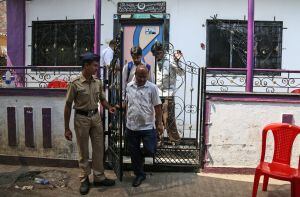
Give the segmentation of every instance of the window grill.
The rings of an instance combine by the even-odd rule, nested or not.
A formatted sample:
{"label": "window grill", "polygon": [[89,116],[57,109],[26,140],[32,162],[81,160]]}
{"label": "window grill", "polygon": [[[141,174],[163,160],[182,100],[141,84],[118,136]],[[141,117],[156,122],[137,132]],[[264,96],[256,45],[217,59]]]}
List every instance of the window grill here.
{"label": "window grill", "polygon": [[80,65],[79,55],[87,51],[93,51],[94,37],[94,19],[88,19],[86,20],[75,20],[53,21],[34,21],[32,27],[32,65],[39,66],[69,66]]}
{"label": "window grill", "polygon": [[[247,63],[247,21],[241,20],[226,20],[214,19],[212,20],[207,20],[207,66],[213,68],[245,68]],[[282,35],[283,23],[280,21],[255,21],[254,46],[255,68],[260,69],[281,69],[282,53]]]}

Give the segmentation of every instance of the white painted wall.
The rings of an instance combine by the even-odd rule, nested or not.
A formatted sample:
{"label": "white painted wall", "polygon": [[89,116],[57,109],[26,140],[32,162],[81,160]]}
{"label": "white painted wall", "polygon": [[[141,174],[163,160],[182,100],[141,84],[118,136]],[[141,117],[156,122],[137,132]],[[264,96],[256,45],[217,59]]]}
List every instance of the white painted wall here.
{"label": "white painted wall", "polygon": [[[259,162],[261,151],[261,142],[262,130],[266,124],[282,121],[282,114],[293,114],[296,126],[300,124],[300,104],[280,103],[237,102],[228,102],[210,101],[211,104],[209,117],[211,125],[209,126],[208,133],[208,158],[209,160],[208,167],[256,167]],[[300,154],[300,136],[298,136],[294,144],[292,160],[292,164],[294,167],[298,166],[298,157]],[[266,158],[266,161],[271,161],[273,154],[273,136],[268,134]]]}
{"label": "white painted wall", "polygon": [[31,1],[26,1],[26,41],[25,48],[26,46],[25,58],[25,65],[31,65],[31,44],[32,30],[30,26],[32,25],[32,21],[37,21],[37,17],[39,21],[50,20],[55,20],[76,19],[93,19],[95,10],[95,0],[36,0]]}
{"label": "white painted wall", "polygon": [[[187,59],[195,62],[201,66],[205,66],[206,56],[206,52],[200,48],[200,43],[206,43],[206,20],[217,14],[219,19],[236,19],[243,20],[245,15],[247,18],[247,1],[233,0],[226,0],[228,1],[218,0],[209,1],[203,0],[166,0],[167,6],[167,11],[170,15],[170,41],[174,44],[176,48],[181,49]],[[289,28],[283,32],[283,48],[282,69],[298,69],[297,53],[300,51],[298,32],[300,32],[300,27],[298,24],[300,16],[299,10],[300,8],[300,1],[296,0],[289,0],[285,1],[279,0],[261,0],[255,2],[255,20],[273,20],[275,15],[277,21],[283,21],[284,27]],[[41,20],[64,20],[66,17],[70,19],[84,19],[93,18],[95,10],[95,0],[35,0],[33,1],[27,1],[26,8],[26,65],[31,64],[31,47],[27,46],[31,44],[31,30],[30,26],[33,20],[37,20],[37,16]],[[103,45],[102,49],[107,46],[107,42],[113,38],[113,15],[117,13],[117,4],[118,0],[102,0],[102,25],[102,29],[101,40]],[[162,1],[160,0],[150,0],[153,1]],[[124,2],[129,0],[120,0]]]}
{"label": "white painted wall", "polygon": [[[1,96],[0,99],[0,120],[0,154],[16,156],[26,156],[65,159],[76,159],[77,155],[76,136],[73,127],[73,112],[70,121],[70,127],[73,132],[74,137],[72,143],[64,139],[64,123],[63,112],[65,101],[64,96],[60,97],[24,96]],[[53,148],[45,149],[43,148],[42,121],[42,108],[51,108],[52,144]],[[33,107],[33,127],[35,148],[31,148],[25,147],[25,137],[24,114],[24,107]],[[17,147],[9,147],[8,144],[7,117],[7,107],[16,107],[16,117]]]}

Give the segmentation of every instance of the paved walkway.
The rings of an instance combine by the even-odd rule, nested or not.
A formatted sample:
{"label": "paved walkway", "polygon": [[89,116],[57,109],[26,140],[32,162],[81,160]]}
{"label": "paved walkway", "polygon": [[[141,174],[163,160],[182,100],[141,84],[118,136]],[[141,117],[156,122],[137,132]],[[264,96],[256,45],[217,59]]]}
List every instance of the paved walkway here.
{"label": "paved walkway", "polygon": [[[179,197],[183,196],[190,197],[236,197],[244,197],[251,196],[253,176],[249,175],[227,175],[204,173],[148,173],[146,181],[140,187],[136,188],[131,187],[131,182],[133,177],[131,172],[125,172],[124,180],[121,182],[117,181],[116,186],[109,188],[104,187],[92,188],[87,196],[124,197],[128,196],[159,197]],[[3,197],[7,196],[12,197],[31,196],[55,197],[80,196],[78,191],[79,183],[77,177],[79,169],[63,168],[20,166],[0,165],[0,196]],[[53,179],[58,179],[58,172],[62,173],[67,187],[50,188],[49,185],[45,186],[26,181],[26,176],[35,171],[47,172],[51,178],[51,172],[55,172]],[[287,182],[283,182],[270,179],[268,192],[262,192],[260,186],[258,196],[279,197],[290,196],[290,184]],[[108,178],[115,178],[113,171],[106,171]],[[33,190],[28,189],[22,190],[23,186],[33,186]]]}

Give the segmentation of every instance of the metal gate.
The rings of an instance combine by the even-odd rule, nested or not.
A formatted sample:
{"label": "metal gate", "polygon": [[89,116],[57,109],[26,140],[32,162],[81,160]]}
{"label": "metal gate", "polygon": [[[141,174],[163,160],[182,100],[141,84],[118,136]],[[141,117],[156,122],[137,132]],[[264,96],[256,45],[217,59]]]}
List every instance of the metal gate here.
{"label": "metal gate", "polygon": [[[122,167],[123,161],[123,147],[124,143],[123,132],[122,133],[123,127],[123,110],[119,109],[115,114],[108,114],[108,147],[107,156],[108,162],[116,174],[118,179],[122,181],[123,171]],[[122,29],[116,38],[116,44],[114,52],[114,56],[110,66],[107,70],[108,70],[107,74],[108,78],[108,99],[109,103],[113,106],[117,105],[122,106],[122,74],[121,76],[122,70],[121,60],[122,54],[122,42],[123,34]]]}
{"label": "metal gate", "polygon": [[[175,123],[181,138],[179,142],[170,142],[170,137],[167,131],[164,132],[163,142],[161,146],[157,147],[157,151],[153,159],[154,168],[160,169],[164,166],[174,167],[178,169],[182,167],[198,170],[201,167],[202,155],[200,151],[202,150],[203,134],[201,131],[203,131],[204,103],[205,83],[204,70],[200,68],[197,64],[185,60],[183,55],[179,62],[180,67],[183,69],[183,74],[176,77],[176,87],[174,92],[175,110]],[[165,43],[164,45],[167,57],[171,62],[175,52],[176,52],[173,45],[169,43]],[[175,127],[173,123],[168,124]],[[169,127],[164,130],[170,129]]]}
{"label": "metal gate", "polygon": [[[167,124],[170,126],[176,126],[180,136],[180,140],[176,142],[171,142],[168,130],[170,128],[165,128],[162,140],[157,149],[156,153],[153,158],[146,158],[146,164],[156,171],[167,169],[179,171],[183,168],[193,170],[197,170],[203,165],[204,151],[204,135],[203,130],[204,126],[205,102],[205,70],[198,67],[195,63],[184,60],[184,55],[180,60],[180,66],[183,71],[182,75],[176,77],[176,86],[173,97],[174,105],[174,113],[173,124]],[[130,158],[126,147],[126,141],[124,133],[124,122],[125,116],[120,109],[116,115],[109,115],[108,120],[108,128],[109,132],[108,145],[108,160],[120,180],[122,180],[123,170],[127,164],[123,162],[123,158]],[[109,71],[109,84],[108,99],[112,105],[119,104],[121,107],[122,83],[122,65],[117,67],[118,63],[122,64],[121,56],[122,52],[122,33],[120,33],[117,39],[117,47],[112,65]],[[171,61],[175,51],[173,45],[169,43],[165,43],[164,45],[169,61]]]}

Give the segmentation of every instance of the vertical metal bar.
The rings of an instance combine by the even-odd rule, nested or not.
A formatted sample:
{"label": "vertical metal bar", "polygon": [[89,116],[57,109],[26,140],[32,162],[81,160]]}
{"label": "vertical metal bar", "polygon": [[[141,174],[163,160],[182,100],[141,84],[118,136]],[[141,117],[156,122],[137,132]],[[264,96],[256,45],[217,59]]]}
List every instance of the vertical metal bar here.
{"label": "vertical metal bar", "polygon": [[[288,84],[287,93],[291,92],[290,91],[290,83],[289,85],[290,77],[290,73],[288,71],[288,79],[287,77]],[[281,71],[281,73],[282,73],[282,72]]]}
{"label": "vertical metal bar", "polygon": [[254,0],[248,0],[248,17],[247,36],[247,67],[246,86],[246,92],[253,92],[253,78],[254,60],[253,48],[254,42]]}
{"label": "vertical metal bar", "polygon": [[[101,0],[95,0],[95,13],[94,36],[94,53],[100,56],[100,45],[101,25]],[[101,72],[99,68],[97,74],[99,79]]]}
{"label": "vertical metal bar", "polygon": [[[102,80],[103,90],[106,96],[106,91],[107,79],[106,81],[107,77],[107,68],[105,67],[103,67],[103,78]],[[102,124],[103,128],[103,131],[105,131],[105,122],[106,118],[105,109],[103,109],[102,120],[103,126]]]}
{"label": "vertical metal bar", "polygon": [[52,148],[52,139],[51,130],[51,108],[42,108],[42,121],[43,137],[43,147],[46,148]]}
{"label": "vertical metal bar", "polygon": [[[203,85],[201,84],[203,83],[200,84],[200,80],[202,76],[201,75],[202,73],[200,68],[198,68],[198,81],[197,96],[197,108],[196,108],[197,110],[196,121],[197,119],[196,124],[196,142],[197,140],[196,148],[200,147],[199,146],[199,142],[198,144],[199,138],[198,140],[199,136],[199,112],[201,108],[200,109],[199,102],[200,100],[202,95],[200,93],[200,85]],[[201,118],[201,115],[200,116]]]}
{"label": "vertical metal bar", "polygon": [[232,68],[234,66],[232,65],[233,59],[233,45],[232,47],[233,43],[232,44],[233,41],[232,34],[230,31],[230,66],[228,67]]}
{"label": "vertical metal bar", "polygon": [[58,29],[58,27],[59,29],[58,24],[54,24],[54,43],[53,45],[55,57],[54,60],[54,66],[55,66],[59,65],[57,64],[58,60],[57,62],[58,57],[57,59],[58,54],[57,45]]}
{"label": "vertical metal bar", "polygon": [[201,83],[201,118],[200,116],[201,121],[201,125],[200,132],[201,130],[200,139],[200,157],[199,155],[200,163],[201,167],[204,167],[205,153],[206,149],[205,138],[205,127],[206,121],[205,123],[206,117],[206,68],[202,68],[202,72],[201,77],[202,78]]}
{"label": "vertical metal bar", "polygon": [[7,107],[7,121],[8,137],[8,145],[11,146],[15,146],[17,145],[16,132],[16,122],[15,111],[15,107]]}
{"label": "vertical metal bar", "polygon": [[[125,139],[123,139],[123,118],[125,117],[125,114],[123,114],[123,110],[121,110],[119,116],[119,136],[120,134],[119,142],[120,146],[118,147],[120,148],[119,153],[119,171],[120,175],[119,180],[122,181],[123,175],[123,148],[122,143],[123,145],[123,140],[125,141]],[[119,91],[119,106],[122,106],[122,78],[123,62],[123,58],[124,42],[123,37],[124,37],[123,33],[124,33],[122,28],[121,31],[121,39],[120,37],[121,42],[120,65],[119,73],[120,77],[119,86],[120,86]]]}
{"label": "vertical metal bar", "polygon": [[80,61],[78,61],[78,56],[81,54],[78,54],[78,23],[75,23],[75,29],[74,42],[73,46],[74,52],[74,56],[76,65],[79,65],[80,63]]}
{"label": "vertical metal bar", "polygon": [[190,126],[189,129],[189,137],[191,140],[192,136],[192,126],[191,128],[192,124],[192,112],[193,96],[194,87],[193,85],[194,79],[193,81],[194,77],[194,73],[193,73],[195,68],[193,67],[191,67],[191,85],[190,92],[191,96],[190,100],[190,104],[189,108],[190,106],[189,121]]}
{"label": "vertical metal bar", "polygon": [[33,124],[33,108],[31,107],[25,107],[24,110],[24,114],[25,136],[25,143],[26,147],[34,147],[34,141]]}
{"label": "vertical metal bar", "polygon": [[188,73],[186,69],[187,69],[187,65],[185,63],[184,66],[185,64],[184,71],[185,71],[184,78],[184,91],[183,106],[183,123],[182,127],[183,125],[182,131],[183,133],[182,138],[184,141],[185,135],[185,124],[186,110],[185,111],[186,104],[185,106],[186,100],[186,89],[187,83],[186,85],[187,81],[187,76],[186,78],[187,73]]}
{"label": "vertical metal bar", "polygon": [[95,22],[94,26],[95,24],[94,33],[94,53],[98,55],[100,55],[100,40],[101,28],[100,30],[101,26],[101,0],[95,0]]}

